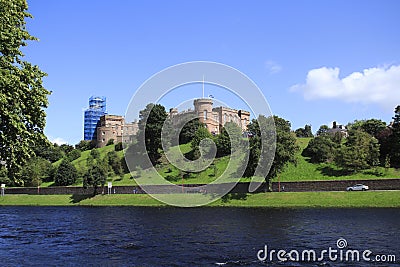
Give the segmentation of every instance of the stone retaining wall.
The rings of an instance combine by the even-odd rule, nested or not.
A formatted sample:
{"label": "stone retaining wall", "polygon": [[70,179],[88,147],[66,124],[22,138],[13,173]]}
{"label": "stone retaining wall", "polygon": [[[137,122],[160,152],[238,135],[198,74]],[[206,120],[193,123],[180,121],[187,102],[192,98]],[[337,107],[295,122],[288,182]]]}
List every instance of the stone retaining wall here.
{"label": "stone retaining wall", "polygon": [[[357,184],[364,184],[369,186],[370,190],[400,190],[400,179],[396,178],[397,179],[382,179],[360,180],[319,181],[307,182],[280,182],[280,187],[281,191],[292,192],[319,191],[345,191],[347,187]],[[15,187],[13,188],[6,188],[5,193],[8,194],[30,194],[53,195],[59,194],[74,195],[85,195],[94,193],[92,188],[85,189],[81,187],[46,187],[42,188],[32,187]],[[202,186],[201,184],[193,184],[183,186],[185,187],[153,186],[153,190],[157,190],[157,193],[178,193],[182,192],[191,193],[203,193],[204,190],[193,187]],[[114,186],[111,190],[112,193],[121,194],[145,193],[139,186]],[[248,183],[237,183],[230,192],[233,193],[248,193]],[[233,184],[226,184],[222,185],[209,186],[207,194],[222,188],[223,187],[229,187]],[[255,193],[267,191],[268,187],[264,184],[259,187]],[[272,188],[275,192],[279,191],[279,182],[272,182]],[[107,193],[107,187],[102,188],[98,188],[96,193]]]}
{"label": "stone retaining wall", "polygon": [[[352,186],[356,184],[363,184],[369,186],[369,190],[400,190],[400,179],[373,179],[369,180],[349,180],[327,181],[301,182],[280,182],[281,192],[284,186],[284,191],[294,192],[311,191],[345,191],[347,187]],[[278,182],[273,182],[273,191],[278,191]]]}

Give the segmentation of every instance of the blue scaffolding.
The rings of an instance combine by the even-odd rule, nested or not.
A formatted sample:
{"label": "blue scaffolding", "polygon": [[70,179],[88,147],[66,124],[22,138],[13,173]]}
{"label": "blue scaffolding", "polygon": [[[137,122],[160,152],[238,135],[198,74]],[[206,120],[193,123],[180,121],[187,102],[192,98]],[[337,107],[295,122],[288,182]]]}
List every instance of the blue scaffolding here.
{"label": "blue scaffolding", "polygon": [[93,96],[89,98],[89,108],[84,111],[84,140],[96,140],[97,138],[97,133],[96,129],[98,125],[101,116],[102,116],[107,113],[106,112],[106,97]]}

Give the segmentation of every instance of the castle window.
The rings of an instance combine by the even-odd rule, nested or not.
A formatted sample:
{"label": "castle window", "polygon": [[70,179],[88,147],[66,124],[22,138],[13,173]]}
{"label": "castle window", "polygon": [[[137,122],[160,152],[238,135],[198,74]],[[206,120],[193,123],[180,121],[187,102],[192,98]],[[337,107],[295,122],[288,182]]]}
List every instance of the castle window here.
{"label": "castle window", "polygon": [[204,110],[204,120],[207,120],[207,110]]}

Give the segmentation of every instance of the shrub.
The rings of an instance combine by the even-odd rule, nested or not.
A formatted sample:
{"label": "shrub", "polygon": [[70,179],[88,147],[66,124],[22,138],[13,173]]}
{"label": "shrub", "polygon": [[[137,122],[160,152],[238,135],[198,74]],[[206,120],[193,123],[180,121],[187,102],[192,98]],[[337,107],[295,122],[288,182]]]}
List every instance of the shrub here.
{"label": "shrub", "polygon": [[72,161],[79,158],[81,155],[81,151],[79,149],[75,149],[71,151],[67,154],[67,157],[70,162],[71,161]]}
{"label": "shrub", "polygon": [[123,149],[123,144],[124,143],[120,142],[116,144],[114,149],[116,150],[114,151],[122,151]]}
{"label": "shrub", "polygon": [[114,143],[114,139],[110,139],[107,143],[106,146],[113,145]]}
{"label": "shrub", "polygon": [[71,163],[68,159],[64,159],[61,163],[57,170],[55,177],[55,185],[62,186],[66,186],[71,185],[76,182],[77,176],[77,171],[75,167]]}

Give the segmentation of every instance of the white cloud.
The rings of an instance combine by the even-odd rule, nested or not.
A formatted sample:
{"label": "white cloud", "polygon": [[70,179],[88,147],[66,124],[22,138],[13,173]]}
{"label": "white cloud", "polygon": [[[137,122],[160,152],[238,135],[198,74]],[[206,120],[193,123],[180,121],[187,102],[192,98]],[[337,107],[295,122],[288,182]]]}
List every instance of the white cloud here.
{"label": "white cloud", "polygon": [[282,70],[282,66],[281,66],[275,62],[271,60],[269,60],[265,62],[265,66],[268,71],[270,74],[274,74],[280,72]]}
{"label": "white cloud", "polygon": [[354,72],[347,76],[341,79],[339,77],[340,69],[323,67],[317,69],[313,69],[308,72],[305,84],[298,84],[291,87],[290,91],[298,91],[302,92],[306,100],[321,99],[336,99],[348,102],[368,104],[373,103],[378,104],[391,109],[400,104],[400,66],[393,66],[387,67],[378,67],[366,69],[361,72]]}
{"label": "white cloud", "polygon": [[56,137],[58,138],[49,138],[51,143],[55,143],[59,145],[66,144],[67,144],[67,140],[66,142],[63,138],[59,137]]}

